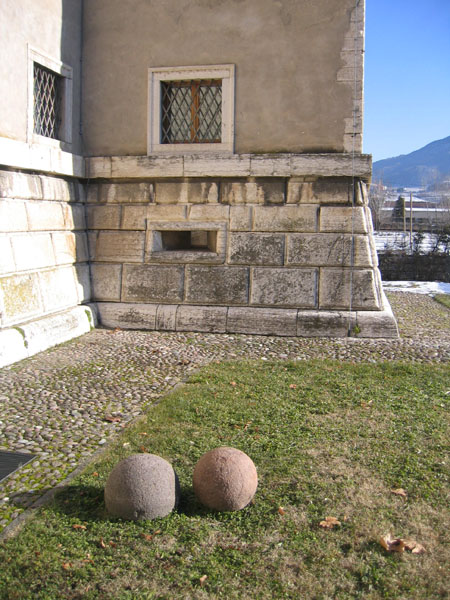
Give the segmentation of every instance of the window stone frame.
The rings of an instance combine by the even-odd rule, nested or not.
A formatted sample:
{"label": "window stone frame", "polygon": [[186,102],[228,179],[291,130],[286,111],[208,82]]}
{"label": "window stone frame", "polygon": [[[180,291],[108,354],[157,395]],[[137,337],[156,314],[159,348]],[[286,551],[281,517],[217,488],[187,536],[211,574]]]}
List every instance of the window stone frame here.
{"label": "window stone frame", "polygon": [[[210,65],[148,68],[148,121],[147,144],[147,154],[181,154],[224,153],[233,153],[234,145],[235,64],[223,64],[221,65]],[[191,143],[161,144],[161,82],[165,82],[189,80],[217,80],[222,79],[222,134],[220,143]]]}

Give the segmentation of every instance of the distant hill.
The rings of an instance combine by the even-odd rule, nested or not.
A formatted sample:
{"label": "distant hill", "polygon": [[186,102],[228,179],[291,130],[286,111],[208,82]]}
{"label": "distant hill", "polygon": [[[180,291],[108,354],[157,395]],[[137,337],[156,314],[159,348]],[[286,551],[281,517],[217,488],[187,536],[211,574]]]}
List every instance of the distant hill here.
{"label": "distant hill", "polygon": [[386,185],[402,187],[416,187],[429,184],[440,180],[446,176],[450,177],[450,136],[443,139],[432,142],[422,148],[408,154],[373,162],[373,180],[377,181],[381,180]]}

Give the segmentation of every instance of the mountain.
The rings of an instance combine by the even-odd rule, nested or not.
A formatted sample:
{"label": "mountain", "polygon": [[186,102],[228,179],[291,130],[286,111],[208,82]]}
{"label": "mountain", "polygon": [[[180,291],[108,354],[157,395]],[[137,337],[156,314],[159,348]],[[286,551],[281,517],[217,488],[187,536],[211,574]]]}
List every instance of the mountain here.
{"label": "mountain", "polygon": [[373,181],[377,181],[382,180],[383,184],[395,187],[417,187],[426,185],[443,179],[445,176],[450,177],[450,136],[443,139],[435,141],[419,149],[408,154],[377,161],[373,163]]}

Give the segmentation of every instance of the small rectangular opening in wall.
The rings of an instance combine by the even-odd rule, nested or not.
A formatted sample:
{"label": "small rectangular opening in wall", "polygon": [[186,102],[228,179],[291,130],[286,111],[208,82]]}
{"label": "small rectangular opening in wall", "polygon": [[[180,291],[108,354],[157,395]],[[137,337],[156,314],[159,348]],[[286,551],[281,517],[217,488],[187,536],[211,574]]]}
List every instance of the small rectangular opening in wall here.
{"label": "small rectangular opening in wall", "polygon": [[199,230],[165,230],[161,231],[156,231],[154,237],[154,251],[184,251],[217,252],[217,231]]}

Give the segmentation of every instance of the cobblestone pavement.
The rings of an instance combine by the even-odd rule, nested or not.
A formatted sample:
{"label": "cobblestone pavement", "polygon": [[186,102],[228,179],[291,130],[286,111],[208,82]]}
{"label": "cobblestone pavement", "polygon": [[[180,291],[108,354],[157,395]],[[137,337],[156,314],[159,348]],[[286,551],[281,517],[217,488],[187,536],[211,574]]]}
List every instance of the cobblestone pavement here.
{"label": "cobblestone pavement", "polygon": [[389,298],[398,322],[402,338],[394,340],[285,338],[239,335],[96,330],[82,337],[0,370],[0,450],[36,453],[38,458],[0,483],[0,531],[46,491],[52,488],[70,474],[78,464],[88,458],[171,387],[188,376],[190,372],[214,360],[245,359],[271,360],[276,359],[305,360],[311,358],[325,358],[359,362],[373,362],[385,360],[404,360],[426,362],[450,362],[450,311],[429,297],[410,293],[390,293]]}

